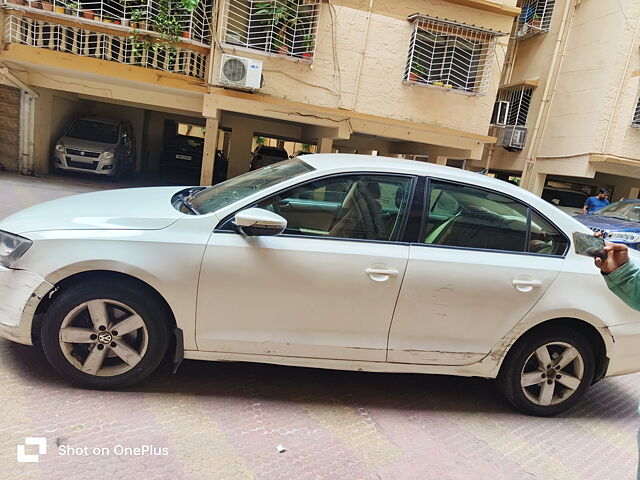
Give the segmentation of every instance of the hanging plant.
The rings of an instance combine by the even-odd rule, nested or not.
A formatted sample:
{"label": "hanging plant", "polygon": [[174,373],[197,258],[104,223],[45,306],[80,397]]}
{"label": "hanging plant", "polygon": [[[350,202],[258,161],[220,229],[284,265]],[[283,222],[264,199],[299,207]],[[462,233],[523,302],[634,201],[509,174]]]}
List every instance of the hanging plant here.
{"label": "hanging plant", "polygon": [[[149,20],[145,18],[145,10],[141,9],[137,9],[132,12],[131,19],[131,24],[135,26],[131,36],[131,41],[133,53],[140,60],[144,53],[152,51],[157,53],[162,52],[169,56],[170,64],[174,61],[176,54],[176,45],[180,40],[182,29],[176,13],[170,9],[169,0],[160,0],[158,12],[155,17]],[[146,33],[142,33],[137,29],[146,29],[147,27],[151,29],[159,35],[153,36]],[[188,5],[193,5],[193,0],[183,0],[179,5],[183,6],[184,2],[192,2]],[[197,0],[195,4],[197,7]]]}

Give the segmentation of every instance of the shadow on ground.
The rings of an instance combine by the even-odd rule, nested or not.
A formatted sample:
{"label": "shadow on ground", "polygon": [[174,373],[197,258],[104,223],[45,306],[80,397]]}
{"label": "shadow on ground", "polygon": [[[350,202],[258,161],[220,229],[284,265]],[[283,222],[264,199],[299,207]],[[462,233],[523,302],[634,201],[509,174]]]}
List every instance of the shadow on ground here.
{"label": "shadow on ground", "polygon": [[[193,395],[197,397],[252,398],[281,402],[339,403],[356,408],[372,408],[470,413],[518,415],[500,394],[494,381],[485,379],[435,375],[355,372],[247,363],[190,361],[186,360],[180,367],[176,375],[171,375],[169,365],[165,364],[144,382],[125,390],[129,393],[147,393],[162,394],[166,400],[183,395]],[[629,409],[634,410],[638,402],[633,393],[623,385],[619,385],[615,378],[604,380],[592,386],[583,399],[572,409],[559,417],[612,419],[626,416]],[[0,339],[0,362],[17,374],[27,379],[34,391],[54,387],[77,391],[76,387],[69,385],[53,371],[39,348],[20,345]],[[615,399],[615,408],[600,401],[603,397]]]}

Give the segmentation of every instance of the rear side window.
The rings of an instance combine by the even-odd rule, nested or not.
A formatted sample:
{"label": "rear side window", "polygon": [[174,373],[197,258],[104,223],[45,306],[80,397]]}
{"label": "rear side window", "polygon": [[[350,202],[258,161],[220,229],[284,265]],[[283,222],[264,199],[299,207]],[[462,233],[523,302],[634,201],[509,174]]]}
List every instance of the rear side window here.
{"label": "rear side window", "polygon": [[567,247],[567,238],[541,216],[534,212],[526,205],[499,193],[467,185],[455,184],[446,182],[432,181],[426,222],[423,240],[425,244],[510,252],[522,252],[552,255],[563,255]]}

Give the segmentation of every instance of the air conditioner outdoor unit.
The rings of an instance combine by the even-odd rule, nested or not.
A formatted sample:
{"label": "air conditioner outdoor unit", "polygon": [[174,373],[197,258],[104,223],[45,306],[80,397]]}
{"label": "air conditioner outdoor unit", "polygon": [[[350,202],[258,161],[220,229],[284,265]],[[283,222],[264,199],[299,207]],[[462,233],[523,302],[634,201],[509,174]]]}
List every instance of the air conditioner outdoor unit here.
{"label": "air conditioner outdoor unit", "polygon": [[522,150],[525,146],[527,134],[527,128],[523,126],[506,126],[501,128],[498,137],[498,145],[509,151],[515,151]]}
{"label": "air conditioner outdoor unit", "polygon": [[222,57],[220,73],[220,81],[223,86],[233,88],[248,90],[257,90],[261,87],[262,69],[263,62],[258,60],[225,54]]}

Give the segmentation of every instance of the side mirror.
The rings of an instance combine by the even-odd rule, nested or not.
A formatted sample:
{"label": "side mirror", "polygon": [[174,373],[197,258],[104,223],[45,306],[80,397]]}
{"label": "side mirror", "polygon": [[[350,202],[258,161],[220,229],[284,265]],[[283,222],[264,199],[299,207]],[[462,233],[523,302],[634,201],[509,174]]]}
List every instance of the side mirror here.
{"label": "side mirror", "polygon": [[250,208],[237,213],[234,218],[235,224],[242,234],[249,236],[273,236],[281,234],[286,228],[288,222],[283,217],[267,210],[258,208]]}

